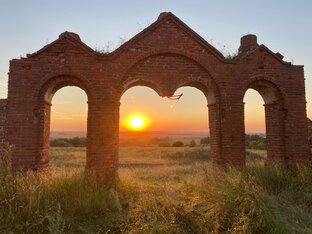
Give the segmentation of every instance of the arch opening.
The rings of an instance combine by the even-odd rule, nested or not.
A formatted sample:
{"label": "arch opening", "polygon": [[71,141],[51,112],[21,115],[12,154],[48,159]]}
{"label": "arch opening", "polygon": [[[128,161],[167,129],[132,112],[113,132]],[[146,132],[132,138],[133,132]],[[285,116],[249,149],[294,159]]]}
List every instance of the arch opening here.
{"label": "arch opening", "polygon": [[245,143],[246,159],[247,163],[251,162],[254,163],[258,163],[263,164],[267,157],[266,134],[266,126],[264,106],[264,101],[260,93],[254,89],[249,88],[246,92],[244,98],[244,106],[245,112],[244,110],[245,138]]}
{"label": "arch opening", "polygon": [[[284,124],[287,112],[283,107],[283,96],[281,91],[277,87],[277,86],[270,82],[265,80],[258,80],[250,85],[244,95],[245,111],[244,117],[245,129],[245,145],[247,160],[248,158],[259,159],[258,162],[270,163],[268,162],[278,163],[286,161],[285,153]],[[260,107],[260,103],[262,103],[264,108]]]}
{"label": "arch opening", "polygon": [[68,86],[57,90],[53,96],[51,108],[50,140],[49,156],[51,165],[55,168],[61,168],[68,167],[71,169],[82,169],[86,164],[86,152],[87,114],[88,110],[86,93],[81,89],[77,87],[68,87]]}
{"label": "arch opening", "polygon": [[68,167],[78,169],[80,169],[86,165],[86,146],[88,127],[87,121],[88,111],[88,105],[89,93],[82,81],[73,77],[64,76],[51,79],[43,85],[39,92],[39,105],[34,111],[34,115],[37,120],[38,126],[38,146],[39,164],[46,166],[52,166],[55,168],[61,168]]}
{"label": "arch opening", "polygon": [[[208,118],[206,118],[208,124],[207,128],[208,134],[207,139],[209,142],[209,149],[211,153],[212,162],[215,164],[219,164],[221,160],[221,131],[220,112],[218,104],[219,93],[216,86],[212,81],[209,86],[205,85],[201,82],[191,81],[193,82],[186,82],[179,87],[184,87],[193,88],[193,90],[196,90],[203,94],[206,99],[206,106],[205,111],[208,112]],[[193,106],[191,102],[188,106]],[[208,111],[207,109],[208,106]]]}
{"label": "arch opening", "polygon": [[[183,93],[182,98],[178,101],[165,98],[161,98],[151,89],[147,87],[136,86],[129,89],[125,92],[121,98],[120,116],[119,173],[121,177],[131,174],[135,177],[143,176],[152,176],[158,178],[164,173],[170,177],[174,175],[175,168],[190,168],[191,165],[196,166],[202,165],[210,160],[210,154],[207,110],[207,101],[205,95],[199,90],[193,87],[182,87],[176,90],[176,93]],[[138,113],[143,115],[150,120],[149,124],[146,128],[139,131],[134,131],[127,126],[127,117],[132,115]],[[141,170],[137,170],[139,166]],[[196,153],[192,154],[193,150]]]}
{"label": "arch opening", "polygon": [[[128,69],[123,78],[123,84],[126,91],[132,82],[137,85],[142,85],[147,81],[153,85],[148,87],[153,88],[161,97],[171,97],[175,94],[180,95],[177,91],[178,88],[186,86],[192,87],[204,94],[205,99],[205,108],[207,108],[207,104],[208,102],[209,114],[209,124],[211,139],[211,148],[213,161],[216,163],[222,163],[221,136],[221,121],[220,106],[218,102],[220,96],[217,84],[207,69],[204,64],[192,57],[190,57],[184,54],[174,53],[156,53],[140,59],[136,62]],[[186,98],[181,97],[182,100]],[[207,115],[207,110],[205,116]]]}

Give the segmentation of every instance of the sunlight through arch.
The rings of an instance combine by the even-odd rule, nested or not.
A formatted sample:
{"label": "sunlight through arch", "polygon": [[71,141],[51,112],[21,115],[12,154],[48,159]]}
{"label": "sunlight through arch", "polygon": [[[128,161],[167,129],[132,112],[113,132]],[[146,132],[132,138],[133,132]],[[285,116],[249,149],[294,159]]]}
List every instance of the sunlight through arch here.
{"label": "sunlight through arch", "polygon": [[87,128],[87,111],[88,113],[87,97],[84,91],[77,87],[67,87],[62,88],[55,93],[52,100],[51,117],[51,132],[60,131],[75,132],[79,132],[82,134],[86,132]]}
{"label": "sunlight through arch", "polygon": [[[119,176],[122,178],[134,177],[155,176],[158,178],[165,176],[173,176],[177,167],[182,168],[188,167],[191,163],[194,167],[200,167],[210,163],[210,150],[208,126],[208,114],[207,99],[202,91],[193,87],[182,87],[176,90],[175,94],[183,94],[179,100],[172,100],[165,97],[161,97],[151,88],[140,86],[136,86],[128,89],[121,98],[120,115],[119,150],[119,167],[120,165]],[[133,120],[135,125],[141,125],[143,121],[149,120],[148,126],[138,131],[128,126],[129,120]],[[139,166],[144,171],[140,176],[135,168]],[[140,121],[140,116],[144,117]],[[176,154],[180,155],[177,158]],[[170,166],[165,165],[170,164]]]}
{"label": "sunlight through arch", "polygon": [[264,106],[263,108],[264,103],[263,99],[259,93],[259,92],[253,89],[248,89],[245,94],[244,98],[245,108],[245,130],[246,134],[265,134],[265,117]]}
{"label": "sunlight through arch", "polygon": [[64,168],[68,167],[73,169],[83,170],[86,163],[86,144],[87,122],[88,106],[86,93],[80,88],[71,86],[67,86],[60,89],[54,94],[52,99],[50,129],[50,163],[56,168]]}
{"label": "sunlight through arch", "polygon": [[150,88],[140,86],[136,86],[129,89],[124,93],[121,99],[120,119],[121,123],[120,130],[123,131],[128,130],[127,125],[129,116],[141,115],[144,115],[144,118],[148,119],[149,123],[145,130],[148,131],[172,131],[185,132],[208,132],[208,119],[207,100],[201,91],[191,87],[183,87],[178,89],[175,93],[177,94],[184,93],[180,100],[172,100],[160,97],[155,91]]}
{"label": "sunlight through arch", "polygon": [[250,88],[246,92],[244,97],[245,109],[244,123],[245,125],[245,140],[246,158],[248,163],[252,158],[253,163],[258,161],[262,163],[266,160],[267,155],[266,136],[266,126],[264,105],[264,101],[260,93],[255,90]]}

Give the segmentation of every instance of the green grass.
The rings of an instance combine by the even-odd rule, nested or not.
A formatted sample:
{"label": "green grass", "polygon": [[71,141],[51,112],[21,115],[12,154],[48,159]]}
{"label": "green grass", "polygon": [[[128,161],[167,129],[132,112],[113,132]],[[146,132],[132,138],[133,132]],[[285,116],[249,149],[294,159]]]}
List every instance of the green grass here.
{"label": "green grass", "polygon": [[291,171],[284,168],[262,166],[266,154],[261,151],[250,151],[247,156],[247,167],[242,169],[230,168],[223,170],[212,169],[208,147],[181,148],[165,147],[121,147],[120,154],[119,184],[114,188],[108,188],[84,176],[85,148],[51,148],[51,160],[53,167],[50,172],[44,173],[13,174],[4,170],[0,177],[0,233],[312,233],[312,168],[302,166]]}

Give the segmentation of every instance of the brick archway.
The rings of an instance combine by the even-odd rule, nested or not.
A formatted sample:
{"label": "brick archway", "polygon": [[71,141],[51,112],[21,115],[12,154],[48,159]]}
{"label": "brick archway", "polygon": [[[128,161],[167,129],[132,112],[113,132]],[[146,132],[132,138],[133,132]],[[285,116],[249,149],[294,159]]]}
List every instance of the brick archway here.
{"label": "brick archway", "polygon": [[84,90],[88,97],[88,139],[86,168],[102,179],[108,179],[116,173],[118,167],[119,109],[121,94],[131,87],[139,85],[147,86],[153,89],[161,96],[171,96],[179,87],[192,86],[202,91],[207,99],[209,111],[210,130],[214,163],[223,165],[228,163],[234,165],[242,166],[245,162],[244,132],[244,108],[243,99],[247,88],[254,88],[261,94],[265,101],[267,132],[270,143],[268,162],[279,162],[291,164],[309,161],[308,133],[303,66],[296,66],[284,61],[282,54],[273,52],[263,45],[258,45],[256,35],[247,35],[241,38],[241,43],[236,58],[227,59],[217,50],[171,13],[162,13],[155,22],[110,54],[102,54],[95,51],[82,42],[77,34],[69,32],[62,33],[57,40],[25,58],[11,60],[10,64],[8,98],[0,101],[0,143],[2,147],[5,142],[15,145],[15,151],[13,157],[13,167],[17,169],[39,169],[48,166],[47,150],[50,101],[55,91],[64,86],[71,85],[77,86]]}
{"label": "brick archway", "polygon": [[[33,169],[42,168],[49,166],[49,154],[50,132],[50,122],[51,114],[52,98],[56,92],[64,87],[69,86],[74,86],[79,88],[84,91],[87,96],[88,102],[94,97],[92,90],[83,78],[79,78],[75,76],[69,75],[60,75],[45,79],[40,85],[39,83],[38,89],[35,93],[35,97],[37,101],[37,106],[34,110],[34,119],[35,129],[37,132],[37,141],[36,146],[38,149],[37,157],[33,158],[34,164]],[[89,133],[88,124],[87,129],[87,134]],[[32,155],[35,156],[35,154]]]}
{"label": "brick archway", "polygon": [[287,155],[287,152],[285,152],[285,140],[285,121],[287,118],[287,110],[284,106],[284,96],[282,92],[277,85],[268,79],[262,78],[257,78],[257,79],[250,81],[245,92],[246,94],[247,89],[251,89],[255,90],[259,93],[262,98],[264,102],[265,118],[266,133],[267,151],[267,163],[271,162],[278,163],[288,163],[291,158],[291,155]]}
{"label": "brick archway", "polygon": [[220,97],[220,93],[216,83],[207,70],[198,62],[184,54],[178,53],[164,53],[162,50],[162,53],[155,53],[140,59],[128,70],[123,79],[123,93],[128,89],[134,86],[146,86],[151,88],[162,97],[169,97],[173,95],[177,89],[187,86],[193,87],[201,91],[207,99],[207,104],[209,116],[209,123],[211,143],[212,158],[214,162],[220,162],[221,152],[220,146],[221,144],[221,125],[219,117],[219,109],[217,108]]}

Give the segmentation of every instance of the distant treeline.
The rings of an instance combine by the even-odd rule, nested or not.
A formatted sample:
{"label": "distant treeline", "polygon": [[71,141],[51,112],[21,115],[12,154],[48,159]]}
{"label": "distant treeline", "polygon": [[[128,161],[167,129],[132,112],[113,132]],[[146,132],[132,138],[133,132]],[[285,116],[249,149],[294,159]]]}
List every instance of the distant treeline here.
{"label": "distant treeline", "polygon": [[50,146],[53,147],[86,147],[86,138],[84,137],[75,137],[73,138],[59,138],[51,139],[50,142]]}
{"label": "distant treeline", "polygon": [[[194,147],[198,145],[206,145],[210,144],[210,137],[206,137],[202,138],[198,141],[192,140],[189,142],[177,141],[173,141],[168,137],[163,137],[157,138],[151,138],[150,142],[141,143],[144,145],[149,145],[163,147],[182,147],[187,146]],[[73,138],[55,138],[50,141],[50,147],[86,147],[86,143],[87,141],[85,137],[75,137]],[[251,149],[257,149],[262,150],[266,149],[266,140],[263,135],[259,135],[253,134],[255,135],[246,135],[245,140],[246,148]],[[123,146],[127,146],[136,145],[133,138],[132,141],[125,143],[125,142],[119,145]]]}
{"label": "distant treeline", "polygon": [[266,139],[264,135],[253,134],[251,135],[245,135],[245,142],[246,148],[250,149],[254,149],[265,150],[266,148]]}

